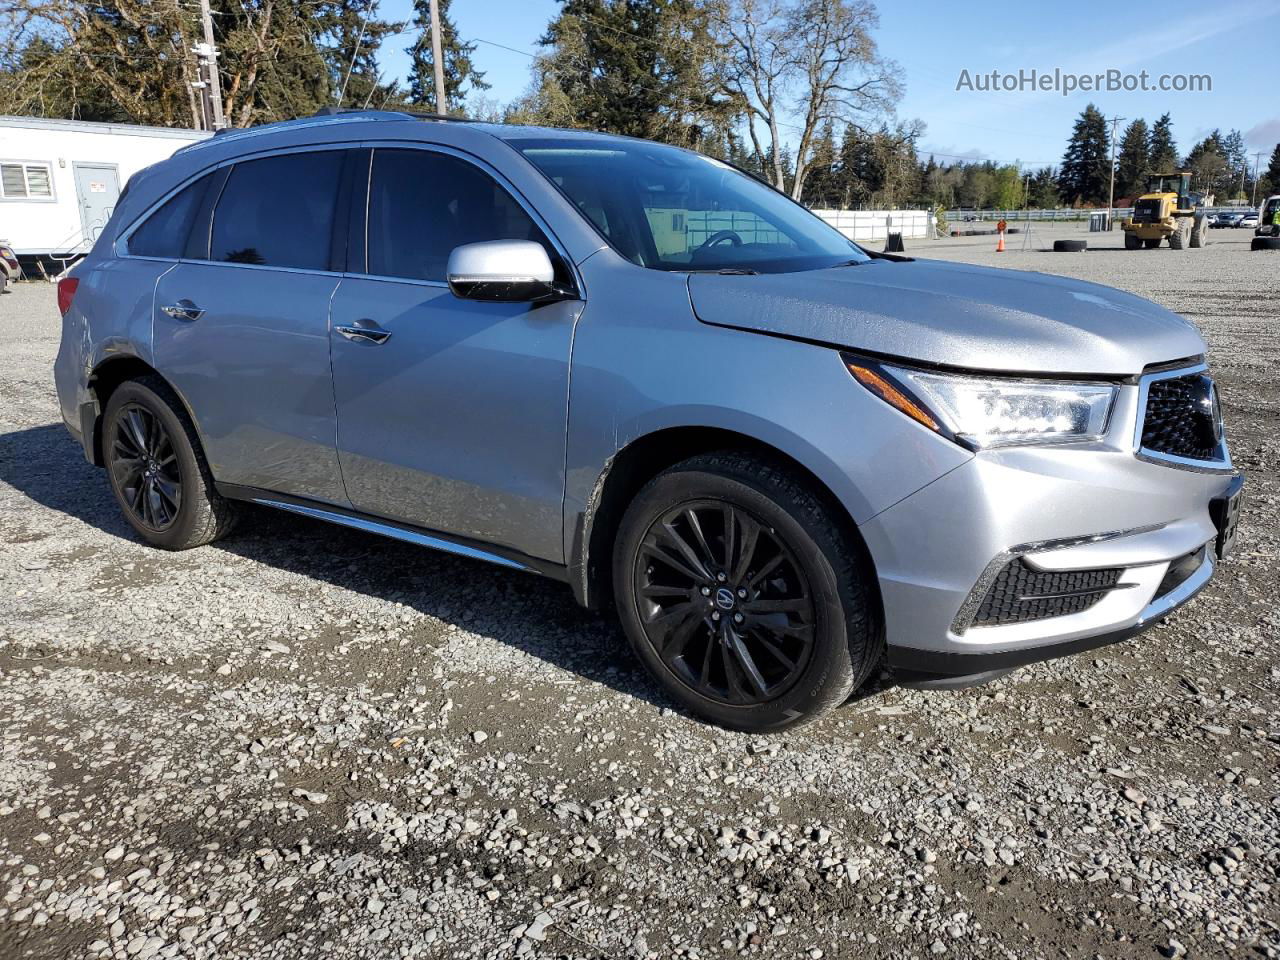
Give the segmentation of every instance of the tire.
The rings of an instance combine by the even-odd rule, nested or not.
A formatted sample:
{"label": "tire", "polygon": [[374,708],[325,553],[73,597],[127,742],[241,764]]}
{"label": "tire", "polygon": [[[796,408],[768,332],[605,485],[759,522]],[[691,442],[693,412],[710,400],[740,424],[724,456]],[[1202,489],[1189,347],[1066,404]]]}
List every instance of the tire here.
{"label": "tire", "polygon": [[1254,237],[1251,242],[1251,250],[1256,251],[1280,251],[1280,237],[1272,236],[1270,237]]}
{"label": "tire", "polygon": [[1155,249],[1159,247],[1161,242],[1161,238],[1152,238],[1144,240],[1144,245],[1146,249]]}
{"label": "tire", "polygon": [[1171,249],[1181,250],[1186,248],[1190,245],[1191,235],[1191,224],[1189,218],[1185,217],[1177,217],[1175,224],[1175,228],[1173,232],[1169,237],[1169,245]]}
{"label": "tire", "polygon": [[[613,572],[618,613],[635,653],[666,691],[694,713],[726,728],[752,732],[776,731],[814,719],[846,700],[882,659],[883,639],[869,601],[870,575],[831,509],[805,482],[786,469],[741,454],[724,452],[695,457],[669,468],[645,485],[625,511],[614,546]],[[726,532],[731,522],[736,549],[726,557]]]}
{"label": "tire", "polygon": [[1081,240],[1056,240],[1053,245],[1054,252],[1082,252],[1087,250],[1087,241]]}
{"label": "tire", "polygon": [[1135,250],[1140,249],[1143,245],[1142,239],[1132,232],[1126,232],[1124,236],[1124,246],[1126,250]]}
{"label": "tire", "polygon": [[1190,235],[1190,244],[1191,248],[1196,249],[1204,247],[1206,242],[1207,232],[1207,219],[1202,215],[1196,215]]}
{"label": "tire", "polygon": [[229,533],[236,521],[236,505],[219,495],[194,430],[173,391],[157,377],[146,377],[122,383],[111,395],[105,410],[102,435],[103,455],[113,493],[131,527],[150,545],[170,550],[182,550],[207,544]]}

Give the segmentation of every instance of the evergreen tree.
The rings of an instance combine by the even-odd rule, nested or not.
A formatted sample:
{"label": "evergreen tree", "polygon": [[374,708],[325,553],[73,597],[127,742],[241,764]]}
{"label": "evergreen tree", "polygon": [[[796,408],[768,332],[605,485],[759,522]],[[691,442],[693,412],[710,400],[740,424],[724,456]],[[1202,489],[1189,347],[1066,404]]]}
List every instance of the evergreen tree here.
{"label": "evergreen tree", "polygon": [[1039,209],[1054,208],[1059,207],[1061,200],[1058,185],[1058,179],[1052,167],[1045,167],[1036,171],[1030,179],[1028,187],[1028,203],[1030,207]]}
{"label": "evergreen tree", "polygon": [[1183,168],[1192,171],[1192,189],[1203,194],[1213,194],[1216,198],[1227,199],[1233,194],[1233,175],[1227,159],[1227,150],[1224,139],[1219,130],[1214,129],[1209,136],[1195,145],[1184,159]]}
{"label": "evergreen tree", "polygon": [[1089,104],[1075,123],[1059,174],[1059,183],[1062,194],[1071,204],[1090,205],[1104,203],[1107,198],[1110,179],[1109,139],[1105,118],[1095,105]]}
{"label": "evergreen tree", "polygon": [[1273,150],[1267,169],[1262,173],[1259,194],[1264,195],[1280,194],[1280,143],[1278,143]]}
{"label": "evergreen tree", "polygon": [[540,41],[548,52],[536,62],[533,91],[512,107],[512,119],[602,130],[697,147],[705,137],[715,138],[725,126],[734,108],[715,92],[722,86],[713,77],[719,52],[711,35],[708,6],[698,0],[561,0],[561,9]]}
{"label": "evergreen tree", "polygon": [[378,52],[386,37],[397,32],[402,26],[376,17],[379,5],[378,0],[327,0],[315,6],[312,15],[323,43],[321,51],[327,64],[334,96],[333,105],[347,108],[381,108],[392,104],[400,98],[396,83],[383,83],[378,63]]}
{"label": "evergreen tree", "polygon": [[[490,85],[483,80],[484,72],[476,70],[471,57],[476,48],[476,44],[462,41],[449,14],[450,0],[437,0],[440,21],[445,95],[451,111],[455,111],[467,90],[486,90]],[[430,0],[414,0],[415,14],[413,24],[420,32],[420,40],[407,51],[411,57],[407,98],[413,105],[428,105],[435,110],[434,61],[433,44],[430,35]]]}
{"label": "evergreen tree", "polygon": [[837,208],[842,198],[836,169],[837,153],[833,121],[827,120],[814,139],[810,154],[808,173],[804,187],[804,202],[812,208]]}
{"label": "evergreen tree", "polygon": [[1164,113],[1152,127],[1148,154],[1152,174],[1164,174],[1175,172],[1179,169],[1178,152],[1171,131],[1172,124],[1170,114]]}
{"label": "evergreen tree", "polygon": [[1145,120],[1136,119],[1125,128],[1118,150],[1115,190],[1118,197],[1135,197],[1144,192],[1147,176],[1150,171],[1150,134]]}

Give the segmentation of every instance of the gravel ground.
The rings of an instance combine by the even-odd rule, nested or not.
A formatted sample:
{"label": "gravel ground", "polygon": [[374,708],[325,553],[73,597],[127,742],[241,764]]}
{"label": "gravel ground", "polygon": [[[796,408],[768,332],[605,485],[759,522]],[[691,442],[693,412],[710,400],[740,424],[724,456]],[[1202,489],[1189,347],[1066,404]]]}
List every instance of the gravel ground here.
{"label": "gravel ground", "polygon": [[1247,511],[1236,554],[1202,596],[1146,636],[1102,651],[1024,669],[981,689],[911,692],[883,677],[830,717],[789,734],[755,739],[706,726],[674,710],[633,662],[613,624],[576,608],[564,586],[285,515],[255,512],[237,535],[219,545],[173,556],[139,545],[116,511],[102,473],[88,466],[60,424],[49,374],[59,330],[51,287],[22,284],[0,301],[0,958],[319,957],[1011,957],[1280,956],[1280,855],[1279,476],[1280,255],[1249,253],[1243,232],[1198,251],[1119,251],[1120,235],[1094,239],[1087,254],[1042,253],[1050,232],[995,255],[993,237],[913,244],[910,253],[1082,276],[1151,297],[1199,322],[1210,343],[1237,461],[1249,471]]}

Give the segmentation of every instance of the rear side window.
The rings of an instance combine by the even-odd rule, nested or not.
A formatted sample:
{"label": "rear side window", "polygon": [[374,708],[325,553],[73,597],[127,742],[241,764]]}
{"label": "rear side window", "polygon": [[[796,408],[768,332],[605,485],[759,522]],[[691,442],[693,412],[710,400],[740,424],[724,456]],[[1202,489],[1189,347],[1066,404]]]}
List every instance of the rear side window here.
{"label": "rear side window", "polygon": [[176,259],[182,256],[201,200],[213,176],[207,174],[172,197],[149,217],[142,225],[129,236],[127,247],[130,255]]}
{"label": "rear side window", "polygon": [[543,243],[554,263],[559,259],[535,223],[507,191],[485,172],[470,163],[448,155],[420,150],[379,149],[374,151],[368,211],[368,274],[431,281],[445,281],[450,251],[465,243],[504,239],[525,239]]}
{"label": "rear side window", "polygon": [[343,155],[341,150],[280,155],[236,164],[226,183],[213,215],[210,259],[217,261],[308,269],[329,269],[331,237]]}

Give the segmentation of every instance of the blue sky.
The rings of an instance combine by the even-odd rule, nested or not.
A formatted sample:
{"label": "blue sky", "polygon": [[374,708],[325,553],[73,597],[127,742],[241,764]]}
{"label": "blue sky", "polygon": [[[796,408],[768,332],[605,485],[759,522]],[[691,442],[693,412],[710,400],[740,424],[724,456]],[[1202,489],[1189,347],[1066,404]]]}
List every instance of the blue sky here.
{"label": "blue sky", "polygon": [[[1263,166],[1280,137],[1280,83],[1275,80],[1275,48],[1280,36],[1280,4],[1273,0],[1231,0],[1207,5],[1200,0],[1163,0],[1154,4],[1070,0],[1061,3],[918,0],[880,1],[881,24],[875,35],[882,54],[899,62],[905,75],[906,93],[898,108],[899,117],[923,119],[927,127],[921,153],[935,152],[939,160],[974,157],[1035,165],[1058,164],[1074,118],[1092,100],[1108,115],[1153,120],[1169,111],[1182,152],[1214,128],[1242,130],[1251,152],[1264,150]],[[461,35],[478,43],[474,59],[492,86],[486,95],[502,104],[525,92],[538,38],[559,7],[557,0],[452,0],[451,13]],[[1130,72],[1210,74],[1212,92],[1098,92],[1063,95],[1052,92],[985,93],[955,90],[961,69],[971,72],[1032,70],[1090,73],[1112,69]],[[388,40],[382,59],[388,71],[403,76],[408,60],[400,49],[415,39],[407,36]],[[381,0],[379,15],[394,21],[411,17],[411,0]]]}

